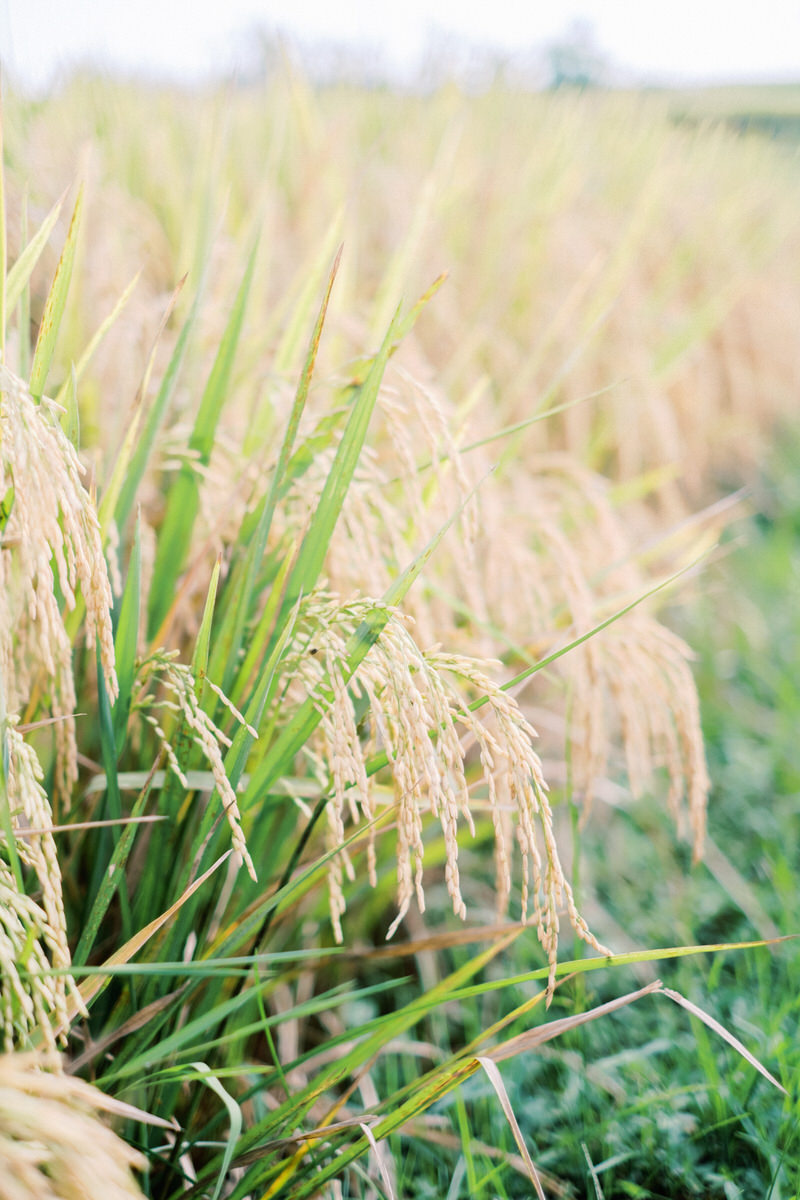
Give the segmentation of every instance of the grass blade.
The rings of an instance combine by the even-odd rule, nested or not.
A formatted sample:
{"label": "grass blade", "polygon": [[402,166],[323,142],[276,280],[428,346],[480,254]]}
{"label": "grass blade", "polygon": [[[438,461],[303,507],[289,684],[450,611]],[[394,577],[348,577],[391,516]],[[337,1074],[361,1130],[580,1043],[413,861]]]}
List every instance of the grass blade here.
{"label": "grass blade", "polygon": [[194,677],[198,700],[202,700],[208,668],[211,629],[216,599],[221,566],[221,561],[219,556],[213,568],[192,660],[192,673]]}
{"label": "grass blade", "polygon": [[515,1141],[527,1168],[529,1177],[535,1188],[538,1200],[546,1200],[540,1177],[531,1157],[515,1115],[506,1089],[499,1071],[494,1061],[488,1057],[478,1057],[476,1060],[484,1070],[497,1095],[504,1113],[511,1129]]}
{"label": "grass blade", "polygon": [[243,1122],[241,1108],[223,1087],[204,1062],[194,1062],[190,1064],[206,1084],[222,1101],[228,1113],[229,1119],[229,1134],[226,1147],[222,1157],[217,1183],[212,1194],[212,1200],[218,1200],[237,1144],[241,1133]]}
{"label": "grass blade", "polygon": [[[73,368],[76,383],[80,381],[95,352],[108,331],[113,325],[129,300],[141,276],[141,271],[138,271],[119,297],[111,311],[95,332],[86,348]],[[70,381],[65,380],[55,398],[57,403],[64,405],[64,398]]]}
{"label": "grass blade", "polygon": [[[145,781],[143,788],[134,805],[129,819],[123,819],[124,828],[114,847],[109,865],[102,875],[98,889],[84,923],[79,941],[73,956],[73,965],[83,966],[87,961],[95,941],[100,924],[124,878],[124,869],[134,842],[140,820],[144,820],[143,813],[148,802],[152,786],[152,778]],[[161,819],[153,816],[152,820]]]}
{"label": "grass blade", "polygon": [[[390,609],[400,604],[433,555],[447,532],[474,495],[479,483],[423,549],[387,590],[380,605],[376,605],[348,642],[346,682],[353,675],[371,647],[376,642],[389,618]],[[247,791],[247,797],[272,789],[287,769],[301,746],[305,744],[320,720],[318,698],[309,697],[297,710],[292,719],[283,729],[263,761],[253,772]],[[372,758],[368,764],[368,773],[373,774],[389,761],[384,753]]]}
{"label": "grass blade", "polygon": [[[95,855],[89,894],[93,897],[93,906],[107,878],[115,874],[112,861],[120,836],[117,827],[122,818],[122,807],[117,775],[117,746],[112,712],[101,664],[99,644],[97,650],[98,710],[101,750],[106,780],[105,802],[100,812],[115,824],[102,830]],[[124,935],[129,937],[131,929],[130,902],[125,878],[122,874],[119,879],[121,913]]]}
{"label": "grass blade", "polygon": [[[174,903],[155,919],[138,932],[108,958],[103,965],[107,968],[122,963],[127,963],[149,940],[157,931],[171,919],[230,855],[232,851],[228,850],[212,866],[190,885]],[[93,975],[80,987],[80,993],[83,1004],[88,1007],[107,984],[112,975]],[[77,1002],[71,999],[68,1004],[68,1020],[72,1020],[78,1011]]]}
{"label": "grass blade", "polygon": [[[114,509],[114,518],[118,527],[123,528],[132,510],[137,492],[145,471],[159,429],[163,421],[175,388],[199,307],[199,292],[180,331],[156,397],[148,412],[142,429],[135,440],[120,483]],[[173,310],[186,279],[180,282],[173,295],[161,326],[162,330]],[[138,403],[144,404],[146,388],[143,384],[139,394]],[[137,414],[134,418],[138,430],[140,422]]]}
{"label": "grass blade", "polygon": [[676,991],[662,986],[661,991],[678,1005],[684,1008],[727,1042],[770,1083],[787,1097],[788,1092],[778,1081],[747,1049],[740,1040],[732,1034],[714,1018]]}
{"label": "grass blade", "polygon": [[40,400],[43,394],[53,357],[57,338],[64,312],[74,264],[83,200],[83,185],[81,185],[76,202],[66,240],[45,305],[32,362],[29,389],[34,399]]}
{"label": "grass blade", "polygon": [[9,310],[15,305],[28,285],[34,268],[54,228],[60,214],[67,193],[65,191],[53,206],[31,240],[27,243],[8,273],[6,284],[6,302]]}
{"label": "grass blade", "polygon": [[[519,673],[501,686],[504,691],[513,689],[528,678],[598,634],[603,630],[619,620],[646,600],[669,586],[682,576],[696,567],[699,560],[694,560],[641,594],[632,601],[619,609],[591,629]],[[483,696],[469,705],[471,711],[478,711],[489,699]]]}
{"label": "grass blade", "polygon": [[392,321],[366,380],[357,390],[348,421],[309,528],[299,550],[298,557],[288,581],[284,609],[292,609],[301,595],[308,595],[317,584],[331,537],[362,450],[384,372],[396,335],[399,323],[399,312]]}
{"label": "grass blade", "polygon": [[[192,464],[184,463],[172,488],[159,540],[149,605],[148,627],[151,640],[162,624],[174,599],[176,581],[184,566],[191,539],[199,503],[199,486],[197,472]],[[203,394],[188,449],[196,456],[200,467],[208,464],[223,406],[228,398],[235,356],[243,325],[255,265],[257,244],[253,248],[208,380]]]}
{"label": "grass blade", "polygon": [[141,553],[140,520],[137,514],[133,545],[117,623],[115,638],[115,662],[119,689],[113,712],[114,732],[117,756],[121,754],[125,742],[127,725],[131,704],[135,675],[140,609],[141,575]]}

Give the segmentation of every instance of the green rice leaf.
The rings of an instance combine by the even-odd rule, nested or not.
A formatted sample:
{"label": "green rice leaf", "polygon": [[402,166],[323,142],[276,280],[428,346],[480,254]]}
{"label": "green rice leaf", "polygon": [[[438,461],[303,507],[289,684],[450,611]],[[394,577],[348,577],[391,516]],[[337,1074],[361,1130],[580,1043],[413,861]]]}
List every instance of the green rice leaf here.
{"label": "green rice leaf", "polygon": [[21,297],[24,289],[28,286],[33,270],[53,230],[60,214],[67,193],[65,191],[51,209],[31,240],[27,243],[8,273],[6,284],[6,301],[9,311]]}
{"label": "green rice leaf", "polygon": [[246,695],[258,663],[265,653],[269,645],[269,637],[284,595],[285,583],[292,566],[293,556],[291,549],[287,549],[281,562],[255,629],[250,634],[244,658],[236,674],[231,691],[231,699],[238,705]]}
{"label": "green rice leaf", "polygon": [[[199,488],[197,472],[192,464],[187,462],[182,467],[172,488],[159,540],[149,605],[148,629],[151,637],[155,635],[165,618],[173,601],[178,577],[183,569],[190,544],[199,503]],[[201,466],[206,466],[209,461],[221,412],[229,393],[235,356],[243,325],[255,264],[258,243],[253,248],[206,386],[189,443],[189,451],[195,455]]]}
{"label": "green rice leaf", "polygon": [[15,491],[14,486],[10,485],[7,489],[0,503],[0,536],[7,524],[12,512],[14,503]]}
{"label": "green rice leaf", "polygon": [[[510,690],[532,675],[545,668],[622,618],[649,598],[669,586],[686,573],[696,567],[698,561],[695,560],[644,592],[583,634],[575,638],[549,655],[528,667],[502,685],[503,690]],[[488,697],[482,697],[470,704],[470,711],[478,711],[487,701]]]}
{"label": "green rice leaf", "polygon": [[140,518],[137,514],[133,543],[124,590],[120,606],[115,636],[115,660],[119,691],[114,707],[113,717],[115,741],[117,756],[121,754],[125,741],[134,683],[140,612],[141,572],[141,553]]}
{"label": "green rice leaf", "polygon": [[[308,321],[313,311],[315,300],[325,276],[333,249],[340,237],[342,215],[339,211],[332,221],[313,262],[308,265],[303,273],[303,283],[301,292],[292,309],[292,313],[277,347],[273,364],[276,374],[283,375],[295,369],[298,356],[302,346]],[[342,247],[336,254],[336,263],[329,279],[327,296],[330,295],[331,280],[338,267]]]}
{"label": "green rice leaf", "polygon": [[210,636],[221,566],[219,556],[213,569],[192,661],[192,671],[195,681],[196,694],[201,702],[208,668]]}
{"label": "green rice leaf", "polygon": [[[117,761],[118,755],[113,716],[103,673],[98,642],[96,655],[97,661],[98,710],[101,750],[106,779],[105,803],[100,813],[101,817],[120,823],[122,816],[122,806],[117,774]],[[102,830],[99,840],[99,849],[95,856],[89,894],[96,898],[103,886],[104,878],[115,873],[112,866],[114,852],[121,835],[119,825]],[[124,876],[120,876],[120,898],[123,928],[126,938],[130,936],[131,930],[130,902]]]}
{"label": "green rice leaf", "polygon": [[131,812],[131,820],[125,823],[120,836],[115,844],[109,865],[102,875],[99,887],[84,922],[78,944],[73,955],[73,965],[83,966],[87,961],[94,945],[101,922],[111,903],[124,877],[124,869],[140,827],[137,821],[143,815],[149,801],[154,771],[146,780]]}
{"label": "green rice leaf", "polygon": [[[121,478],[114,509],[114,518],[119,529],[123,528],[133,508],[137,492],[147,466],[157,434],[167,412],[185,356],[188,343],[199,309],[199,292],[180,331],[156,397],[148,412],[140,433],[138,429],[140,423],[137,418],[137,432]],[[183,279],[173,294],[167,317],[172,311],[184,283]],[[145,389],[141,388],[139,402],[144,403]]]}
{"label": "green rice leaf", "polygon": [[70,375],[59,393],[59,402],[65,409],[62,419],[62,427],[67,437],[76,449],[80,449],[80,417],[77,396],[77,378],[75,366],[71,364]]}
{"label": "green rice leaf", "polygon": [[[272,1114],[246,1131],[241,1140],[240,1153],[257,1146],[271,1130],[282,1125],[296,1126],[321,1097],[348,1077],[354,1075],[391,1041],[407,1032],[419,1018],[422,1005],[426,1010],[437,1006],[449,998],[451,993],[480,971],[509,944],[511,934],[483,950],[433,987],[419,1000],[414,1001],[379,1021],[375,1030],[352,1045],[333,1062],[320,1070],[305,1087],[301,1088]],[[324,1173],[315,1175],[308,1191],[301,1185],[299,1191],[292,1190],[293,1195],[303,1196],[313,1194],[315,1184],[326,1177]],[[250,1175],[233,1192],[234,1197],[243,1196],[256,1180]],[[344,1153],[348,1161],[358,1157],[369,1144],[363,1138],[363,1146],[350,1154],[351,1147]],[[342,1158],[337,1156],[331,1174],[338,1173]],[[439,1079],[438,1090],[443,1085]]]}
{"label": "green rice leaf", "polygon": [[221,1099],[227,1111],[229,1119],[229,1134],[225,1150],[223,1154],[216,1185],[212,1194],[212,1200],[218,1200],[237,1144],[240,1136],[243,1124],[242,1112],[240,1107],[229,1093],[227,1093],[206,1063],[192,1061],[191,1065],[210,1089]]}
{"label": "green rice leaf", "polygon": [[[247,724],[238,727],[224,760],[225,774],[235,791],[241,781],[254,740],[251,729],[256,729],[260,723],[267,698],[271,691],[276,670],[289,640],[296,615],[296,611],[261,671],[258,683],[245,714]],[[208,838],[215,816],[215,799],[219,799],[217,791],[212,791],[212,798],[207,806],[194,841],[190,861],[194,862]]]}
{"label": "green rice leaf", "polygon": [[[346,682],[353,675],[371,647],[378,639],[389,618],[391,609],[400,604],[437,549],[443,538],[475,493],[476,487],[404,571],[390,586],[380,604],[376,604],[365,621],[361,623],[348,642]],[[289,767],[295,756],[311,736],[320,719],[319,697],[309,697],[296,711],[292,719],[283,729],[260,766],[254,770],[247,791],[247,797],[271,790]],[[384,755],[379,755],[367,765],[372,774],[388,761]]]}
{"label": "green rice leaf", "polygon": [[399,311],[392,320],[381,347],[363,384],[357,389],[348,421],[331,468],[287,585],[285,608],[292,608],[301,594],[308,595],[317,584],[330,540],[361,454],[385,369],[399,326]]}
{"label": "green rice leaf", "polygon": [[[76,382],[80,381],[93,356],[106,334],[115,322],[127,303],[136,286],[142,271],[138,271],[116,302],[113,309],[103,321],[91,339],[88,345],[73,368]],[[71,385],[69,380],[65,380],[55,398],[57,403],[64,405],[67,392]]]}
{"label": "green rice leaf", "polygon": [[[115,1070],[107,1077],[108,1081],[124,1079],[143,1071],[155,1062],[163,1061],[187,1046],[191,1046],[208,1031],[213,1029],[253,999],[255,989],[249,988],[208,1010],[201,1009],[196,1017],[160,1041],[154,1049],[149,1048]],[[102,981],[107,984],[112,976],[105,976]]]}
{"label": "green rice leaf", "polygon": [[[168,923],[228,858],[232,852],[227,851],[184,891],[178,899],[157,917],[130,938],[104,962],[103,966],[110,967],[130,961],[164,925]],[[80,992],[83,1003],[88,1007],[106,986],[112,976],[92,974],[81,987]],[[68,1002],[68,1018],[71,1019],[78,1012],[78,1004],[71,998]]]}
{"label": "green rice leaf", "polygon": [[81,185],[76,202],[66,240],[45,305],[31,367],[30,392],[35,399],[40,400],[44,392],[65,307],[73,269],[83,202],[83,185]]}

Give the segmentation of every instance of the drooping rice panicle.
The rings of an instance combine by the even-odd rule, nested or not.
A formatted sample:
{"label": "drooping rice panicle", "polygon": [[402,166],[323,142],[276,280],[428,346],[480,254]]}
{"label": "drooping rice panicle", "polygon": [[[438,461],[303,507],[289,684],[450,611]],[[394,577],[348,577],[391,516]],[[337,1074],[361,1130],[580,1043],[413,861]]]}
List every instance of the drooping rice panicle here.
{"label": "drooping rice panicle", "polygon": [[132,1172],[146,1169],[147,1159],[110,1130],[99,1116],[104,1110],[125,1111],[126,1106],[116,1104],[96,1088],[63,1072],[58,1054],[17,1053],[0,1055],[0,1161],[4,1166],[0,1178],[0,1199],[14,1200],[71,1200],[80,1196],[90,1200],[121,1200],[143,1196]]}
{"label": "drooping rice panicle", "polygon": [[74,609],[79,587],[86,607],[86,628],[90,646],[97,638],[106,685],[113,700],[117,689],[110,613],[112,597],[95,508],[81,480],[83,471],[74,448],[61,429],[53,405],[45,398],[37,405],[23,382],[0,363],[0,492],[13,491],[13,504],[0,541],[0,669],[6,683],[8,712],[18,712],[35,688],[41,688],[48,697],[56,728],[58,791],[67,804],[77,773],[74,721],[75,703],[70,641],[61,608]]}
{"label": "drooping rice panicle", "polygon": [[[556,964],[560,908],[564,907],[575,931],[599,952],[603,950],[579,916],[558,855],[546,783],[532,742],[536,735],[512,698],[489,679],[487,664],[441,651],[421,652],[400,615],[395,613],[350,682],[346,683],[347,641],[371,610],[370,600],[345,603],[320,595],[306,604],[296,652],[288,660],[290,675],[286,701],[308,694],[319,698],[320,723],[311,747],[322,787],[330,786],[332,795],[326,809],[332,848],[344,843],[346,817],[372,819],[377,813],[375,784],[366,771],[368,757],[383,750],[391,767],[397,815],[397,913],[386,936],[392,937],[415,896],[424,911],[424,815],[429,812],[440,823],[445,843],[447,888],[455,914],[467,916],[459,875],[459,825],[474,834],[462,736],[469,734],[477,741],[482,772],[488,786],[495,837],[499,908],[504,911],[511,892],[511,847],[504,812],[510,812],[522,858],[522,913],[533,921],[549,960],[551,988]],[[343,938],[341,918],[344,911],[343,872],[353,876],[351,859],[344,848],[330,863],[331,916],[337,941]],[[488,700],[479,712],[471,712],[459,685]],[[368,732],[359,733],[357,712],[361,698],[367,701]],[[368,872],[374,885],[374,832],[368,850]]]}

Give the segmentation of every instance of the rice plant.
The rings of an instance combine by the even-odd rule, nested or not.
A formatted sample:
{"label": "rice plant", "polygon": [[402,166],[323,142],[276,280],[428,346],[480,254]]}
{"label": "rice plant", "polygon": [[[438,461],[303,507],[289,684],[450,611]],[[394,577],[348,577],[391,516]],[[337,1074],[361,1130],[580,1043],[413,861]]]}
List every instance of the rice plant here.
{"label": "rice plant", "polygon": [[[122,1195],[134,1167],[149,1197],[402,1195],[423,1187],[396,1159],[398,1137],[432,1145],[431,1112],[478,1074],[494,1092],[530,1189],[559,1188],[533,1160],[496,1064],[656,993],[686,1004],[656,981],[553,1021],[545,1015],[565,976],[687,952],[679,948],[613,956],[606,933],[586,920],[579,884],[579,828],[609,777],[623,778],[636,796],[658,791],[697,858],[703,853],[708,785],[689,647],[658,619],[655,606],[709,542],[716,512],[664,535],[663,516],[686,508],[648,423],[670,425],[672,453],[688,445],[687,414],[673,382],[696,345],[705,356],[751,275],[727,277],[700,225],[678,242],[709,274],[708,294],[693,296],[679,264],[664,260],[651,290],[675,319],[669,348],[640,340],[648,389],[662,389],[638,425],[596,393],[628,368],[623,355],[605,377],[601,344],[607,350],[656,212],[676,220],[668,194],[676,179],[713,189],[702,154],[735,155],[717,134],[699,149],[654,116],[626,109],[595,115],[571,105],[529,110],[536,140],[541,228],[516,259],[501,235],[524,219],[499,186],[498,204],[467,204],[459,180],[493,191],[486,143],[502,93],[453,109],[452,92],[437,97],[426,129],[435,153],[409,164],[407,115],[386,96],[377,146],[369,110],[347,91],[315,94],[297,77],[267,93],[184,98],[79,80],[39,113],[12,99],[0,224],[0,727],[2,731],[0,997],[10,1090],[88,1115],[113,1100],[129,1150],[104,1139]],[[617,244],[580,274],[552,269],[599,167],[564,163],[561,146],[620,131],[635,141],[603,188],[648,189]],[[768,279],[788,227],[782,210],[759,240],[752,202],[726,210],[726,225]],[[376,159],[389,129],[407,198],[401,236]],[[481,209],[496,226],[492,242],[517,268],[502,279],[465,217]],[[93,140],[74,199],[41,200],[68,183],[88,121]],[[686,494],[712,494],[706,450],[698,448]],[[465,258],[459,237],[479,250],[457,289],[435,272]],[[526,943],[536,963],[522,974],[504,974],[503,952]],[[0,1128],[26,1171],[28,1134],[6,1116]],[[558,955],[562,917],[575,937],[571,962]],[[739,1041],[734,1043],[752,1068],[778,1083]],[[567,295],[554,302],[543,294],[555,278]],[[62,229],[61,255],[47,266],[56,230]],[[467,144],[470,170],[453,169]],[[515,197],[536,191],[523,174]],[[502,1039],[523,1017],[531,1028]]]}

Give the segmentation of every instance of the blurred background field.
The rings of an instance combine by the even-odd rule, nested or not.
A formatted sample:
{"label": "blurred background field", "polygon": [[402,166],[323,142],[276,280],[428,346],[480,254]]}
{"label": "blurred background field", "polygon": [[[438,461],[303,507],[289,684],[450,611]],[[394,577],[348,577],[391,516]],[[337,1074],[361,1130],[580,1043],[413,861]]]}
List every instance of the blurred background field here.
{"label": "blurred background field", "polygon": [[[512,692],[535,729],[561,858],[591,932],[614,952],[771,939],[797,933],[798,615],[800,312],[800,89],[522,91],[503,81],[475,95],[451,83],[424,95],[345,83],[318,86],[279,65],[262,82],[192,91],[78,75],[48,98],[4,97],[6,221],[11,265],[65,188],[69,193],[7,334],[5,362],[25,379],[80,178],[86,190],[69,296],[48,380],[102,503],[139,410],[150,411],[190,318],[188,347],[132,501],[106,545],[119,598],[140,562],[139,659],[163,645],[196,663],[215,560],[230,590],[257,524],[335,252],[343,247],[289,477],[272,520],[261,592],[277,596],[331,471],[346,415],[394,316],[446,276],[388,360],[367,439],[320,569],[327,596],[382,597],[455,512],[458,516],[402,603],[418,646],[493,661],[498,684],[554,658]],[[211,979],[183,997],[177,976],[160,979],[158,961],[195,953],[188,924],[144,955],[154,974],[101,997],[68,1052],[103,1090],[182,1121],[188,1145],[167,1153],[147,1127],[128,1123],[127,1140],[150,1156],[149,1195],[206,1194],[238,1155],[230,1195],[530,1196],[532,1183],[488,1074],[476,1073],[387,1133],[388,1167],[363,1137],[360,1168],[334,1172],[322,1148],[303,1158],[294,1143],[258,1176],[246,1135],[226,1159],[217,1116],[191,1095],[197,1058],[209,1062],[252,1126],[264,1129],[295,1087],[309,1108],[284,1114],[270,1137],[292,1137],[319,1098],[303,1057],[357,1038],[459,970],[477,970],[474,945],[457,946],[446,829],[427,835],[425,916],[412,903],[400,933],[419,948],[398,962],[375,953],[396,913],[394,845],[378,840],[377,887],[369,888],[360,849],[355,882],[345,881],[344,944],[357,958],[318,958],[333,947],[324,886],[290,899],[268,921],[271,953],[309,952],[308,965],[276,974],[243,1025],[180,1032],[234,998]],[[508,1098],[549,1196],[793,1197],[800,1186],[797,947],[786,943],[575,975],[556,987],[548,1020],[582,1013],[658,978],[711,1014],[782,1082],[785,1096],[694,1016],[654,995],[503,1063]],[[357,1095],[334,1080],[327,1118],[401,1105],[423,1073],[521,1005],[504,1035],[528,1030],[537,983],[513,980],[548,963],[532,928],[474,976],[487,989],[419,1016],[377,1053]],[[294,842],[327,777],[357,769],[317,742],[270,783],[269,805],[244,790],[244,833],[270,859],[261,889],[287,884],[281,870],[324,854],[323,839]],[[460,872],[470,928],[497,930],[496,834],[474,752],[468,777],[477,812],[475,837],[462,830]],[[177,898],[166,870],[142,898],[155,834],[130,856],[131,900],[120,894],[100,923],[93,965]],[[99,834],[65,838],[64,897],[72,950],[82,935],[108,845]],[[196,415],[249,263],[249,290],[213,446],[198,448]],[[230,921],[244,928],[265,893],[231,876],[198,918],[198,960],[213,953]],[[109,813],[98,779],[111,772],[99,718],[77,725],[80,777],[72,808],[84,819]],[[159,559],[176,479],[188,468],[199,482],[184,561]],[[211,675],[242,708],[251,697],[241,664],[214,652],[227,626],[221,616],[211,638]],[[116,767],[145,776],[159,749],[150,728],[131,726]],[[307,640],[285,669],[303,687],[302,660],[323,646],[324,620],[310,613]],[[91,659],[76,640],[79,697],[100,706]],[[48,731],[32,733],[50,787],[57,759]],[[190,800],[173,794],[155,807],[182,827]],[[563,921],[560,957],[582,959],[585,947]],[[300,804],[279,818],[275,797],[296,780]],[[142,1032],[141,1012],[160,1014],[154,1049]],[[559,651],[630,606],[631,610],[562,657]],[[285,717],[279,707],[260,732],[268,748]],[[116,317],[88,361],[83,351],[113,311]],[[379,774],[381,803],[390,804],[391,783]],[[522,915],[515,885],[509,918]]]}

